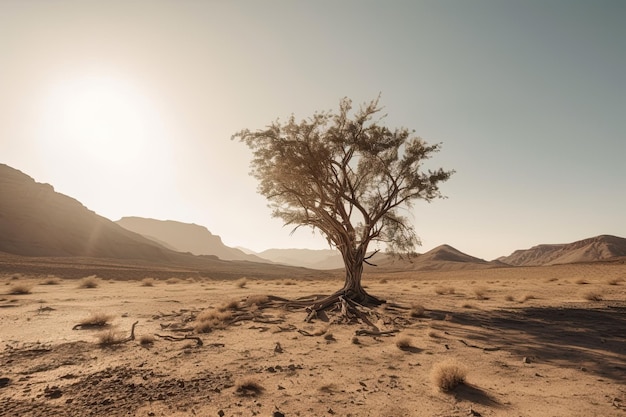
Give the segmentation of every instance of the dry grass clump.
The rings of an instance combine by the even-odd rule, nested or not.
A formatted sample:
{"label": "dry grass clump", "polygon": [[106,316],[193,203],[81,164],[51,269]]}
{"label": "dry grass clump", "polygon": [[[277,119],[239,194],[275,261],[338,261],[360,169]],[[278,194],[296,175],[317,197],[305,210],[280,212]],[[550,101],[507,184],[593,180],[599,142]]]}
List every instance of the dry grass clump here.
{"label": "dry grass clump", "polygon": [[282,285],[289,286],[295,285],[297,284],[295,280],[291,279],[286,279],[282,281]]}
{"label": "dry grass clump", "polygon": [[255,380],[250,378],[237,382],[235,391],[238,395],[243,396],[251,397],[252,396],[257,396],[261,394],[265,389],[260,383]]}
{"label": "dry grass clump", "polygon": [[180,283],[181,280],[180,279],[175,277],[171,277],[165,281],[167,285],[168,284],[175,284]]}
{"label": "dry grass clump", "polygon": [[617,285],[625,280],[622,278],[610,278],[612,279],[608,279],[607,282],[608,285]]}
{"label": "dry grass clump", "polygon": [[99,287],[100,281],[95,274],[90,276],[85,277],[79,281],[79,288],[87,289],[91,289]]}
{"label": "dry grass clump", "polygon": [[413,347],[413,343],[412,339],[408,336],[399,336],[395,343],[397,347],[401,350],[407,350]]}
{"label": "dry grass clump", "polygon": [[420,304],[412,304],[409,312],[409,316],[413,318],[422,317],[424,316],[425,308]]}
{"label": "dry grass clump", "polygon": [[141,336],[140,335],[139,342],[142,346],[148,346],[154,344],[155,340],[155,338],[153,335],[145,334]]}
{"label": "dry grass clump", "polygon": [[56,285],[60,284],[61,280],[58,277],[54,276],[49,276],[43,280],[41,284],[44,285]]}
{"label": "dry grass clump", "polygon": [[14,284],[8,289],[8,294],[13,295],[23,295],[30,294],[32,291],[33,285],[28,283],[16,283],[18,284]]}
{"label": "dry grass clump", "polygon": [[85,328],[92,327],[103,327],[108,326],[110,321],[114,316],[110,314],[102,312],[95,312],[86,318],[80,321],[77,326]]}
{"label": "dry grass clump", "polygon": [[470,303],[463,303],[461,307],[465,309],[475,309],[478,308],[474,305]]}
{"label": "dry grass clump", "polygon": [[[269,295],[257,294],[255,295],[251,295],[247,297],[244,303],[247,307],[255,306],[259,306],[265,304],[269,302]],[[238,302],[237,305],[235,308],[238,308]]]}
{"label": "dry grass clump", "polygon": [[488,291],[489,290],[485,287],[481,287],[483,286],[479,287],[475,287],[473,290],[474,295],[477,300],[485,300],[489,298],[486,295]]}
{"label": "dry grass clump", "polygon": [[236,281],[235,282],[235,286],[238,288],[245,288],[248,283],[247,277],[246,279],[245,277],[240,279]]}
{"label": "dry grass clump", "polygon": [[459,385],[464,383],[467,375],[467,368],[455,359],[447,359],[447,360],[440,362],[434,364],[430,375],[432,381],[436,388],[442,391],[447,392],[452,390]]}
{"label": "dry grass clump", "polygon": [[232,317],[232,312],[228,311],[222,311],[210,309],[212,310],[203,310],[195,319],[194,330],[197,333],[208,333],[215,329],[223,329],[227,327],[228,322]]}
{"label": "dry grass clump", "polygon": [[436,286],[434,290],[436,294],[441,295],[449,294],[453,294],[456,292],[455,291],[454,287],[448,286]]}
{"label": "dry grass clump", "polygon": [[125,337],[111,329],[107,331],[101,332],[98,336],[98,345],[105,347],[114,345],[119,343],[123,341]]}
{"label": "dry grass clump", "polygon": [[583,293],[582,296],[585,300],[590,301],[601,301],[604,299],[603,298],[602,294],[598,291],[592,290],[590,290]]}
{"label": "dry grass clump", "polygon": [[141,286],[147,287],[151,287],[154,286],[155,282],[155,279],[150,277],[148,277],[141,280]]}
{"label": "dry grass clump", "polygon": [[526,294],[518,301],[521,303],[525,303],[527,301],[531,300],[536,299],[536,296],[535,296],[531,294]]}
{"label": "dry grass clump", "polygon": [[514,301],[514,297],[513,296],[509,294],[504,297],[505,301],[512,302]]}
{"label": "dry grass clump", "polygon": [[382,284],[387,284],[388,282],[389,281],[385,278],[381,278],[383,279],[380,279],[379,283]]}

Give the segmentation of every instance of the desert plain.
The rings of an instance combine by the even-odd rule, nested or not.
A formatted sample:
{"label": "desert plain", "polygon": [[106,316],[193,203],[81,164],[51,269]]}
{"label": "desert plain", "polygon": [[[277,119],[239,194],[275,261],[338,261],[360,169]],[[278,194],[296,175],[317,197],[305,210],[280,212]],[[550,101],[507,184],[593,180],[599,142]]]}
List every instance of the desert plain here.
{"label": "desert plain", "polygon": [[[380,334],[371,334],[368,324],[339,322],[335,313],[305,323],[306,312],[273,302],[274,296],[289,299],[331,293],[342,286],[341,272],[296,279],[288,277],[227,279],[193,276],[129,278],[109,272],[90,278],[29,273],[5,273],[0,278],[0,416],[510,416],[626,416],[626,266],[622,261],[550,266],[364,274],[367,291],[388,301],[369,315]],[[441,390],[434,370],[452,363],[465,376],[461,384],[447,391]],[[99,315],[103,322],[89,325],[89,319]]]}

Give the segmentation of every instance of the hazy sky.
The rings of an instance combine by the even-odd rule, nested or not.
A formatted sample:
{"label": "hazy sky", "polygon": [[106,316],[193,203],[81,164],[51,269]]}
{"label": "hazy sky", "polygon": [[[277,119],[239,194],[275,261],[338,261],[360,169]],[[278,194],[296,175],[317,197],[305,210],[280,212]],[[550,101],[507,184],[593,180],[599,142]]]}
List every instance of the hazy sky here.
{"label": "hazy sky", "polygon": [[305,118],[317,110],[334,110],[345,95],[359,104],[381,95],[389,127],[408,127],[429,142],[443,142],[443,148],[431,163],[457,172],[441,189],[448,199],[416,204],[411,214],[425,251],[445,242],[470,255],[490,259],[541,243],[564,243],[601,234],[626,235],[626,1],[479,1],[285,1],[42,1],[0,0],[0,163],[6,163],[76,199],[95,212],[113,220],[130,215],[203,224],[227,244],[257,250],[292,247],[327,248],[325,240],[303,229],[292,236],[279,220],[271,218],[265,199],[256,193],[256,181],[248,175],[250,154],[246,146],[229,138],[241,128],[261,129],[277,118]]}

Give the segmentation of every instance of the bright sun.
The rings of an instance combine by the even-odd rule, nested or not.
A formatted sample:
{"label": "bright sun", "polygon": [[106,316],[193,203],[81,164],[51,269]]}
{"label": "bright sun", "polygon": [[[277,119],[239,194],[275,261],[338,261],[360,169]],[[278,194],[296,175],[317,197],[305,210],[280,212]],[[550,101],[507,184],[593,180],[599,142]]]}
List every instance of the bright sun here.
{"label": "bright sun", "polygon": [[143,153],[149,152],[150,142],[158,136],[158,121],[152,105],[132,85],[119,79],[105,76],[86,76],[57,83],[51,90],[44,103],[44,118],[42,128],[42,135],[47,149],[53,149],[57,152],[68,152],[97,161],[118,165],[131,163],[140,158]]}

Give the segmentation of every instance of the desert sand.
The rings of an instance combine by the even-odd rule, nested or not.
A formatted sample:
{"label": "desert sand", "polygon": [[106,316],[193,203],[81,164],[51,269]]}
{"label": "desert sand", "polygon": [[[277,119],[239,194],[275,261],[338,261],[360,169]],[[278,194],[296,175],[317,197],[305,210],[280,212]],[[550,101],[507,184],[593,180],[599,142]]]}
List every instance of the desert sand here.
{"label": "desert sand", "polygon": [[[313,294],[328,294],[342,286],[341,278],[216,280],[198,277],[128,281],[110,275],[97,278],[95,288],[81,288],[81,279],[28,274],[6,274],[0,278],[0,416],[468,416],[626,416],[626,266],[622,262],[552,266],[387,274],[368,273],[363,280],[369,292],[388,300],[388,306],[377,309],[371,316],[384,335],[357,335],[370,327],[362,323],[334,323],[330,312],[328,321],[304,322],[306,312],[253,303],[269,295],[292,299]],[[432,369],[448,359],[456,359],[467,372],[464,383],[446,393],[431,379]],[[241,319],[225,326],[215,322],[203,332],[194,331],[199,315],[218,315],[220,308]],[[103,313],[108,321],[103,327],[77,324],[96,313]],[[117,332],[112,342],[102,335]],[[135,322],[133,341],[128,337]]]}

